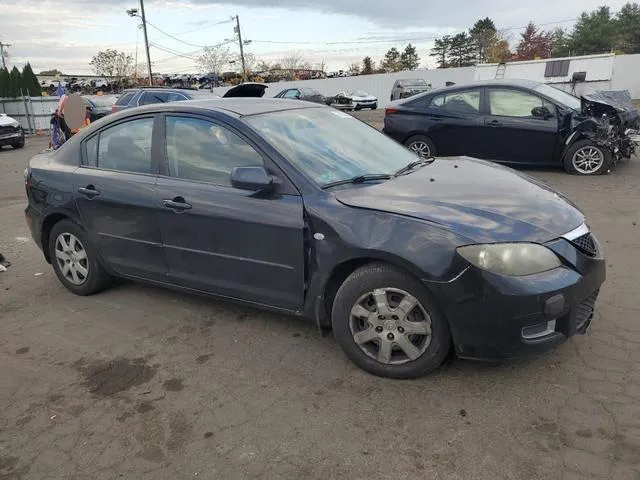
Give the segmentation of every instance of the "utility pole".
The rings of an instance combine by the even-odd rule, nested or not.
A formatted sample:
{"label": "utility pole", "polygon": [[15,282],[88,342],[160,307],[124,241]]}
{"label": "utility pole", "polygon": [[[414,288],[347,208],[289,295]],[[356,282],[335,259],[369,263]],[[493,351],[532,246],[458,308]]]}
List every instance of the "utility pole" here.
{"label": "utility pole", "polygon": [[141,14],[143,28],[145,43],[148,70],[149,84],[151,86],[153,86],[152,71],[150,57],[149,46],[147,32],[145,13],[144,6],[144,0],[140,0]]}
{"label": "utility pole", "polygon": [[243,82],[246,82],[246,70],[244,53],[243,48],[243,44],[240,27],[239,16],[240,15],[236,15],[235,17],[236,21],[236,25],[235,29],[238,35],[238,37],[240,52],[242,67],[242,76]]}
{"label": "utility pole", "polygon": [[5,44],[1,42],[0,43],[0,56],[2,59],[2,68],[4,69],[6,68],[5,59],[5,51],[4,49],[11,46],[11,44]]}

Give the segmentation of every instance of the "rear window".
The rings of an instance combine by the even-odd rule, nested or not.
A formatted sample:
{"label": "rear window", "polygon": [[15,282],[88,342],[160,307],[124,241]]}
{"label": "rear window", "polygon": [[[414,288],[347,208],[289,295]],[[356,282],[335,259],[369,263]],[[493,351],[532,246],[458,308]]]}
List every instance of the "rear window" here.
{"label": "rear window", "polygon": [[131,100],[134,96],[136,92],[129,92],[125,93],[117,100],[116,105],[128,105]]}

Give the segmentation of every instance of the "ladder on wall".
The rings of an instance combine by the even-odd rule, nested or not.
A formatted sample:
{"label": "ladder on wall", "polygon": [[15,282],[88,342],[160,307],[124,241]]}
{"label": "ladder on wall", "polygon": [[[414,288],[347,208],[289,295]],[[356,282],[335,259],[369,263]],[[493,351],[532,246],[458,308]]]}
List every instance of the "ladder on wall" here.
{"label": "ladder on wall", "polygon": [[495,76],[495,79],[503,79],[505,76],[506,67],[506,63],[503,62],[498,65]]}

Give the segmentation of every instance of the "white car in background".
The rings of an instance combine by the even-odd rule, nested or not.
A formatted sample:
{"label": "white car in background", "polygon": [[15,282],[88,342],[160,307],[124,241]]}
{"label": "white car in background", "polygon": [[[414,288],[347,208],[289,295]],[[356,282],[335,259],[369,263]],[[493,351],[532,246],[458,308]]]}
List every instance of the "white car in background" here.
{"label": "white car in background", "polygon": [[350,92],[347,96],[351,97],[355,110],[366,109],[371,109],[375,110],[378,106],[378,101],[377,97],[366,92],[361,90]]}
{"label": "white car in background", "polygon": [[10,145],[14,148],[22,148],[25,144],[25,134],[19,122],[11,117],[4,113],[0,113],[0,148],[5,145]]}

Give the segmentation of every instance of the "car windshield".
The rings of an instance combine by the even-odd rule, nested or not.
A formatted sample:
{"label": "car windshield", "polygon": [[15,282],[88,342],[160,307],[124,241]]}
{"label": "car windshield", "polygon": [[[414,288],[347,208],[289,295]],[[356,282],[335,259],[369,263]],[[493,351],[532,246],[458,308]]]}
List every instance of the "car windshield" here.
{"label": "car windshield", "polygon": [[542,85],[537,86],[534,90],[550,98],[563,105],[576,111],[581,111],[581,104],[580,99],[568,93],[554,87],[544,84],[540,84]]}
{"label": "car windshield", "polygon": [[245,117],[245,121],[256,130],[291,163],[320,186],[368,174],[392,174],[417,159],[415,154],[368,125],[343,112],[327,108],[310,108],[275,112]]}
{"label": "car windshield", "polygon": [[427,86],[427,84],[425,80],[421,79],[416,79],[412,80],[403,80],[399,82],[400,86],[405,87],[410,87],[414,86],[423,87]]}
{"label": "car windshield", "polygon": [[304,95],[309,96],[320,95],[320,93],[318,90],[310,88],[302,88],[301,90]]}
{"label": "car windshield", "polygon": [[90,98],[90,101],[94,104],[99,107],[107,107],[112,105],[117,101],[117,97],[113,96],[95,96]]}

